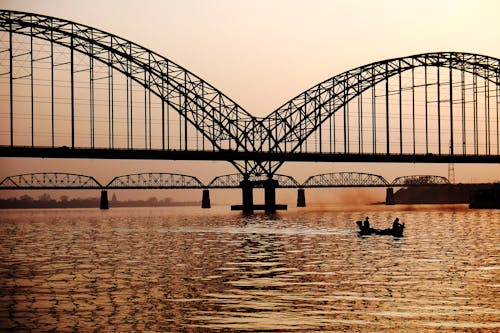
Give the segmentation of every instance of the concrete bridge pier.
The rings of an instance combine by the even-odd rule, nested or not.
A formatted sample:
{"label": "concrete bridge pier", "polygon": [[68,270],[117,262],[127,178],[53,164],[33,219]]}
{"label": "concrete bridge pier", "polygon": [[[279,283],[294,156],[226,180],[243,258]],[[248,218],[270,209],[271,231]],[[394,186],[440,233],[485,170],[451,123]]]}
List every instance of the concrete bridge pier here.
{"label": "concrete bridge pier", "polygon": [[[256,210],[263,210],[267,213],[274,214],[278,210],[286,210],[288,206],[280,204],[276,204],[276,189],[279,184],[277,180],[271,179],[266,180],[252,181],[248,180],[244,180],[240,182],[240,187],[242,190],[242,205],[235,205],[231,206],[231,210],[242,210],[244,214],[252,214]],[[255,205],[253,202],[253,190],[256,185],[264,187],[264,204],[259,204]]]}
{"label": "concrete bridge pier", "polygon": [[242,190],[242,204],[240,205],[233,205],[231,206],[231,210],[239,210],[243,211],[244,214],[252,214],[254,210],[253,197],[253,189],[254,185],[251,181],[247,179],[240,182],[240,187]]}
{"label": "concrete bridge pier", "polygon": [[270,213],[272,214],[276,212],[276,189],[278,185],[278,180],[268,179],[264,182],[264,197],[265,201],[264,205],[264,209],[266,213]]}
{"label": "concrete bridge pier", "polygon": [[254,209],[253,204],[253,184],[251,181],[247,180],[243,180],[240,184],[240,185],[242,189],[242,210],[244,214],[252,214]]}
{"label": "concrete bridge pier", "polygon": [[210,195],[209,190],[207,189],[203,189],[202,196],[202,208],[205,209],[211,208]]}
{"label": "concrete bridge pier", "polygon": [[100,204],[100,208],[101,210],[105,210],[109,209],[109,204],[108,200],[107,191],[106,190],[102,190],[101,193]]}
{"label": "concrete bridge pier", "polygon": [[395,204],[394,193],[394,189],[392,188],[387,188],[386,191],[386,205],[393,205]]}
{"label": "concrete bridge pier", "polygon": [[305,189],[303,188],[299,188],[297,194],[297,207],[306,207],[305,193]]}

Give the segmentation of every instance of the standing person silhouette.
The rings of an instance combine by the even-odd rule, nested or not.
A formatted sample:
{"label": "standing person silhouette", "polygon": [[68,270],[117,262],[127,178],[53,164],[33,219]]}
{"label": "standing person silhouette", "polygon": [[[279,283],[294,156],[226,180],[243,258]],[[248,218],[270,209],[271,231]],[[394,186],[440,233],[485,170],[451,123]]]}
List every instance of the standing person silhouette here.
{"label": "standing person silhouette", "polygon": [[363,224],[363,228],[367,233],[370,229],[369,217],[366,217]]}

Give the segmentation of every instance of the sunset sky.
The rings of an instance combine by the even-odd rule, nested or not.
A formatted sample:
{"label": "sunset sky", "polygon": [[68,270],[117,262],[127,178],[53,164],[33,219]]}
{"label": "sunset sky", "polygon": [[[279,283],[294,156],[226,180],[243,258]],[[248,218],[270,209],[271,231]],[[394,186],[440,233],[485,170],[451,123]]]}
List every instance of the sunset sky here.
{"label": "sunset sky", "polygon": [[[498,20],[500,0],[430,0],[410,1],[400,0],[356,1],[334,0],[260,0],[245,1],[229,0],[196,1],[192,0],[167,1],[95,0],[76,1],[60,0],[0,0],[0,8],[38,13],[78,22],[112,33],[155,51],[188,69],[210,83],[256,116],[265,116],[296,95],[319,82],[350,69],[375,61],[426,52],[443,51],[460,51],[500,57],[500,27]],[[221,162],[132,161],[12,159],[0,158],[0,178],[14,174],[49,171],[73,172],[94,176],[104,184],[117,175],[142,172],[171,172],[194,175],[207,184],[214,176],[237,172],[229,163]],[[287,163],[277,173],[293,175],[300,183],[313,174],[341,171],[356,171],[380,174],[390,181],[404,174],[431,174],[447,176],[448,164],[377,164]],[[461,165],[455,164],[456,181],[492,181],[500,179],[500,165]],[[201,193],[196,192],[195,197],[178,192],[174,194],[182,199],[200,199]],[[147,192],[126,195],[148,197]],[[10,193],[0,193],[2,197]]]}

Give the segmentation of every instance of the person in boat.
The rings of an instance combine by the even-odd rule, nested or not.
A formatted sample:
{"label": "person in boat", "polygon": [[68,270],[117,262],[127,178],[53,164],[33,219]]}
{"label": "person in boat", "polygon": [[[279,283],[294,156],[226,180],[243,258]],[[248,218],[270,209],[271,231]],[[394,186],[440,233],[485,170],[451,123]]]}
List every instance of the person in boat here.
{"label": "person in boat", "polygon": [[359,228],[361,234],[364,235],[370,234],[372,230],[370,227],[369,223],[369,219],[367,216],[366,219],[364,220],[365,221],[359,220],[356,222]]}
{"label": "person in boat", "polygon": [[369,217],[366,217],[361,226],[361,221],[359,221],[359,227],[362,234],[370,234],[371,232],[370,224],[369,221]]}
{"label": "person in boat", "polygon": [[396,218],[393,223],[393,229],[397,230],[401,225],[399,222],[399,218],[396,217]]}
{"label": "person in boat", "polygon": [[369,217],[366,217],[363,223],[363,230],[364,228],[367,232],[370,228]]}
{"label": "person in boat", "polygon": [[402,232],[404,228],[404,224],[399,223],[399,218],[396,218],[393,223],[392,230],[394,234],[402,234]]}

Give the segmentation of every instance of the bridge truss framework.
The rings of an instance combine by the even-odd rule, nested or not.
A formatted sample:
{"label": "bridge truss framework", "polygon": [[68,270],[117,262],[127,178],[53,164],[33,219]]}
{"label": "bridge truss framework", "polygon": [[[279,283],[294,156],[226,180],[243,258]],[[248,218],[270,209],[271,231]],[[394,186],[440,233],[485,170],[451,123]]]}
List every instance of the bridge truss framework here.
{"label": "bridge truss framework", "polygon": [[0,156],[127,159],[225,160],[233,164],[240,174],[240,185],[243,189],[264,186],[271,197],[268,204],[274,206],[274,189],[281,185],[277,170],[287,161],[376,162],[500,163],[499,109],[500,105],[500,59],[483,55],[460,52],[434,52],[384,60],[361,66],[332,77],[304,91],[265,117],[255,117],[210,84],[185,68],[166,58],[133,42],[95,28],[58,18],[30,13],[0,10],[0,88],[9,95],[0,101],[0,116],[7,120],[0,125]]}

